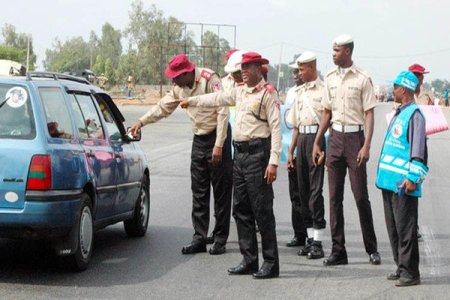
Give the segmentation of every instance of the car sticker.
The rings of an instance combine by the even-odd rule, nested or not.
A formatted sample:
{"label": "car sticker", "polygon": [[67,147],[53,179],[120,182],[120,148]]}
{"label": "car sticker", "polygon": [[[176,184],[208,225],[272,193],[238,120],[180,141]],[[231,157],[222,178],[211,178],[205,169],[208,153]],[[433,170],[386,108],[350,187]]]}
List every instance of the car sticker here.
{"label": "car sticker", "polygon": [[11,203],[13,203],[17,201],[19,197],[17,196],[19,195],[14,192],[7,192],[5,195],[5,200]]}
{"label": "car sticker", "polygon": [[6,94],[7,103],[10,107],[15,108],[17,108],[23,106],[26,102],[28,97],[28,93],[27,92],[24,88],[20,87],[14,87],[10,89],[9,89],[7,93]]}

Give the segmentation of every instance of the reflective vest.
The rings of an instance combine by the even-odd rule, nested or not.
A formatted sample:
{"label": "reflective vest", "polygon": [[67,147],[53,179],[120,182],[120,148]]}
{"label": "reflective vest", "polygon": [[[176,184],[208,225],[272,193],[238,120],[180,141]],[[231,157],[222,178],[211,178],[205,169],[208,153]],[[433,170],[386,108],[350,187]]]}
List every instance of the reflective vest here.
{"label": "reflective vest", "polygon": [[408,129],[411,117],[416,110],[420,111],[419,107],[414,102],[402,111],[397,117],[389,126],[385,137],[384,144],[382,149],[377,172],[376,187],[392,191],[398,193],[398,185],[406,179],[410,180],[416,184],[416,190],[407,194],[411,196],[420,197],[422,193],[421,190],[422,183],[428,171],[428,167],[418,161],[414,160],[410,161],[410,156],[411,146],[408,140]]}

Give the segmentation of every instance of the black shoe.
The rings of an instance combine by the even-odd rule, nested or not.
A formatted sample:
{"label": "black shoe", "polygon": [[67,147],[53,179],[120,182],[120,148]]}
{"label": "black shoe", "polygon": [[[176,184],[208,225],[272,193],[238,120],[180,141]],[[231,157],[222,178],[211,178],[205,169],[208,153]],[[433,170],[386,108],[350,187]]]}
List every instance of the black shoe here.
{"label": "black shoe", "polygon": [[400,275],[398,271],[394,271],[396,272],[389,273],[387,276],[387,280],[398,280],[400,277]]}
{"label": "black shoe", "polygon": [[347,255],[339,255],[331,254],[328,258],[323,261],[323,263],[325,266],[344,265],[348,264],[348,260]]}
{"label": "black shoe", "polygon": [[253,276],[254,279],[263,279],[274,278],[279,276],[279,264],[277,263],[272,263],[264,262],[262,266],[258,271],[259,272],[254,273]]}
{"label": "black shoe", "polygon": [[210,236],[206,238],[206,244],[213,244],[214,242],[214,236]]}
{"label": "black shoe", "polygon": [[381,258],[378,252],[373,252],[375,253],[370,254],[369,259],[370,263],[373,265],[380,265],[381,263]]}
{"label": "black shoe", "polygon": [[215,242],[211,247],[209,250],[209,253],[212,255],[217,255],[224,254],[226,252],[226,248],[225,245],[218,242]]}
{"label": "black shoe", "polygon": [[305,245],[298,253],[299,256],[306,256],[309,252],[311,249],[312,244],[313,242],[313,238],[307,238],[306,241]]}
{"label": "black shoe", "polygon": [[314,241],[308,254],[307,253],[307,258],[310,259],[316,259],[323,258],[324,256],[324,254],[321,241]]}
{"label": "black shoe", "polygon": [[286,244],[287,247],[293,247],[304,246],[305,244],[305,238],[301,238],[301,237],[294,236],[291,241]]}
{"label": "black shoe", "polygon": [[253,273],[257,271],[258,269],[258,265],[257,263],[251,264],[246,264],[245,262],[241,262],[238,266],[230,268],[228,270],[229,275],[248,275]]}
{"label": "black shoe", "polygon": [[418,285],[421,283],[420,278],[402,278],[402,277],[398,279],[398,281],[394,284],[398,287],[402,287],[409,286]]}
{"label": "black shoe", "polygon": [[181,251],[183,255],[184,254],[193,254],[197,253],[206,252],[206,245],[202,243],[198,242],[191,242],[190,244],[183,247]]}

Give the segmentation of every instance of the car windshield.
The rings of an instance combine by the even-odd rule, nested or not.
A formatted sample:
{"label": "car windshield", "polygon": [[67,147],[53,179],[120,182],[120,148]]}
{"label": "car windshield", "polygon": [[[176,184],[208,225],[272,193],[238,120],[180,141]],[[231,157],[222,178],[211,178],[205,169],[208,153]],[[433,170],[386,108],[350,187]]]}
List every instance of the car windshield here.
{"label": "car windshield", "polygon": [[35,126],[32,107],[31,103],[30,94],[27,88],[22,86],[5,84],[0,84],[0,139],[33,139],[36,135],[35,130]]}

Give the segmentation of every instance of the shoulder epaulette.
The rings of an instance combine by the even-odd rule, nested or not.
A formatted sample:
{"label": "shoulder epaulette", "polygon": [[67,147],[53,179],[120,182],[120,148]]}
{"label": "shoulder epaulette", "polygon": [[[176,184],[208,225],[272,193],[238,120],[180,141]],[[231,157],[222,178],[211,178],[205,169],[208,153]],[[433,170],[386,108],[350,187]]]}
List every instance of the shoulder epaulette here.
{"label": "shoulder epaulette", "polygon": [[201,77],[202,77],[209,81],[214,74],[214,72],[209,70],[203,69],[201,72]]}
{"label": "shoulder epaulette", "polygon": [[360,68],[355,66],[355,70],[359,73],[368,78],[370,78],[370,75],[364,70]]}
{"label": "shoulder epaulette", "polygon": [[245,82],[241,82],[237,83],[238,86],[242,86],[245,85]]}
{"label": "shoulder epaulette", "polygon": [[267,83],[264,84],[264,86],[269,93],[271,93],[277,90],[276,89],[274,86],[267,82]]}
{"label": "shoulder epaulette", "polygon": [[327,77],[334,73],[339,69],[336,68],[332,70],[327,73],[326,76]]}

